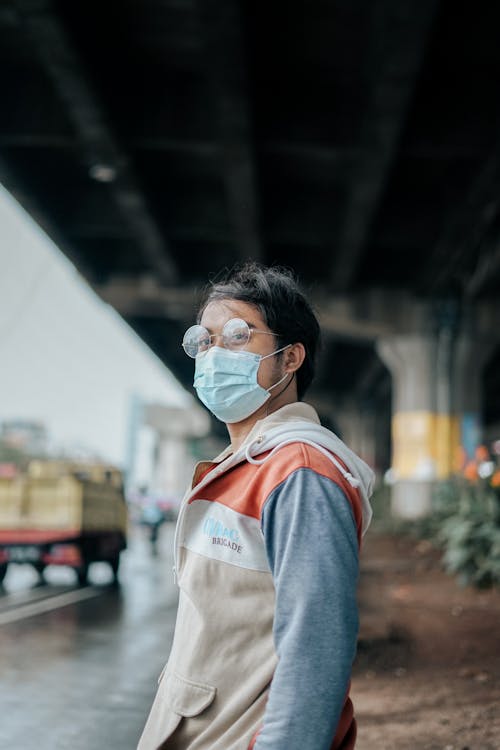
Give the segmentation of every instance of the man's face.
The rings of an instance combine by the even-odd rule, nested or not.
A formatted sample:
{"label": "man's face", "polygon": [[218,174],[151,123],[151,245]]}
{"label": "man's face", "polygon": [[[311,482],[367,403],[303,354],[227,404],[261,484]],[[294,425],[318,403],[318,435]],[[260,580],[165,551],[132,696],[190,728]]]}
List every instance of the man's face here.
{"label": "man's face", "polygon": [[[239,318],[244,320],[253,331],[249,341],[244,348],[244,351],[255,353],[264,356],[273,352],[278,348],[277,341],[275,336],[260,333],[256,331],[264,331],[271,333],[258,310],[250,304],[236,300],[211,301],[206,307],[199,323],[206,328],[210,334],[217,334],[212,341],[213,345],[223,346],[220,336],[223,327],[231,318]],[[284,375],[279,355],[263,360],[260,364],[258,372],[258,382],[263,388],[268,389]]]}

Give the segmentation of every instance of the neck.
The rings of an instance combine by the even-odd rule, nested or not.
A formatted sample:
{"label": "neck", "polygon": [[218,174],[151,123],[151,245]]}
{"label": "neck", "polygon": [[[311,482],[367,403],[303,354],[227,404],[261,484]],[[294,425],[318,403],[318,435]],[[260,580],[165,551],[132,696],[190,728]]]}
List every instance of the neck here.
{"label": "neck", "polygon": [[291,384],[275,396],[273,396],[258,410],[244,420],[237,423],[226,425],[229,433],[233,453],[237,451],[256,423],[258,421],[273,413],[284,406],[298,401],[296,383],[294,376]]}

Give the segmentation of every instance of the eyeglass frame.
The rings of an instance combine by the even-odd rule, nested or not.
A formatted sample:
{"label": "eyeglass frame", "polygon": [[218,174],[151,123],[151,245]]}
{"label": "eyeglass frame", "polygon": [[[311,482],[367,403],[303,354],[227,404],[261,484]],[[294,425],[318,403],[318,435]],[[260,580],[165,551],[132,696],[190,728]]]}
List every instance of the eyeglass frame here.
{"label": "eyeglass frame", "polygon": [[[279,337],[279,334],[271,331],[265,331],[255,328],[244,319],[235,317],[228,320],[226,322],[219,333],[210,334],[207,328],[198,324],[193,325],[188,328],[184,334],[181,345],[187,356],[194,360],[200,353],[208,351],[212,345],[212,338],[220,337],[224,340],[224,330],[230,323],[234,323],[234,321],[239,321],[245,325],[248,332],[248,338],[242,345],[231,347],[224,344],[222,345],[230,351],[244,351],[246,346],[250,343],[253,333],[259,333]],[[189,332],[196,328],[202,329],[206,332],[209,343],[206,347],[200,351],[199,348],[195,355],[190,354],[186,348],[186,337]]]}

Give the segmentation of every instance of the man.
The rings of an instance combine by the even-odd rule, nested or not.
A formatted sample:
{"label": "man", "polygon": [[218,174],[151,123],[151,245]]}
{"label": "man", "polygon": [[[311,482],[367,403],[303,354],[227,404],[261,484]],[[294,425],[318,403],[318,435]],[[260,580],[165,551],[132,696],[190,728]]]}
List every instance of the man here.
{"label": "man", "polygon": [[199,323],[186,331],[182,347],[195,361],[194,386],[201,401],[227,426],[231,444],[219,457],[196,467],[193,483],[182,504],[176,529],[175,568],[181,594],[171,655],[159,681],[159,689],[138,748],[144,750],[351,750],[355,744],[356,726],[348,693],[358,628],[356,598],[359,543],[370,519],[371,470],[334,435],[320,425],[315,410],[300,401],[313,377],[320,328],[313,312],[290,273],[253,264],[245,265],[211,287],[198,316]]}

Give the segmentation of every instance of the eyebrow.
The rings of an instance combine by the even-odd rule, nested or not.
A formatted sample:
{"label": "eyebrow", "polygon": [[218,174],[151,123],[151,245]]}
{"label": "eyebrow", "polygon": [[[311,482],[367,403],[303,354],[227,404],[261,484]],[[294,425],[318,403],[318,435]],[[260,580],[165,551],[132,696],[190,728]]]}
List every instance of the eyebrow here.
{"label": "eyebrow", "polygon": [[[258,327],[257,325],[243,318],[239,318],[242,320],[247,324],[250,329],[256,330]],[[207,330],[210,335],[214,335],[214,333],[213,328],[209,328],[209,327],[205,325],[206,326],[202,326]],[[230,318],[226,323],[233,319],[235,318]]]}

